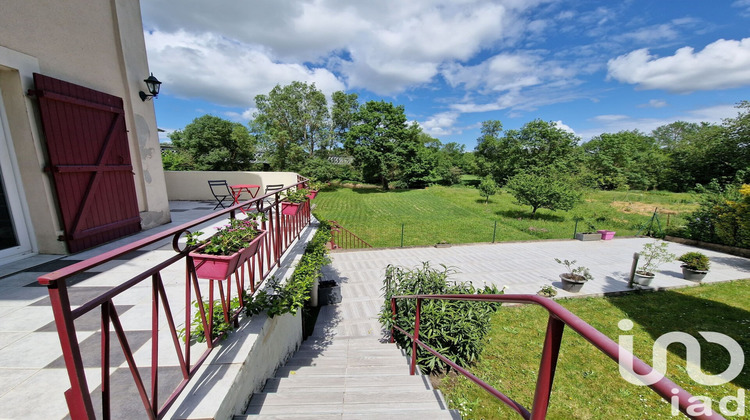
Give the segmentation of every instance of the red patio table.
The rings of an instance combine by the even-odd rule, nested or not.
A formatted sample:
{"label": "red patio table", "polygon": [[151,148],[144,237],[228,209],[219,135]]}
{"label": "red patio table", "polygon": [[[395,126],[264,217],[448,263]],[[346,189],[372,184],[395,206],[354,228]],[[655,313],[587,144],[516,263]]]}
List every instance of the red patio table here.
{"label": "red patio table", "polygon": [[[231,185],[230,188],[232,191],[234,202],[234,204],[239,204],[239,200],[242,193],[246,192],[250,194],[251,198],[255,198],[260,190],[260,185],[250,184],[238,184],[234,185]],[[241,209],[244,214],[245,210]]]}

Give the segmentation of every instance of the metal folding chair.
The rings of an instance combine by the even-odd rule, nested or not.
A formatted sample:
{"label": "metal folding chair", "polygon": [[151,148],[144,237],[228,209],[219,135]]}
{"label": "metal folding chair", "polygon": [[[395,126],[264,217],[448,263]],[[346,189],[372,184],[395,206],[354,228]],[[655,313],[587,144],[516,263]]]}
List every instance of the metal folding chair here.
{"label": "metal folding chair", "polygon": [[226,180],[209,180],[208,183],[210,188],[213,195],[217,201],[217,203],[214,209],[217,209],[218,207],[225,208],[224,201],[227,200],[229,201],[230,205],[234,203],[234,197],[230,189]]}
{"label": "metal folding chair", "polygon": [[[268,194],[270,192],[281,190],[284,188],[284,184],[268,184],[270,185],[266,185],[264,194]],[[273,196],[265,198],[264,202],[269,205],[273,204],[274,200]]]}

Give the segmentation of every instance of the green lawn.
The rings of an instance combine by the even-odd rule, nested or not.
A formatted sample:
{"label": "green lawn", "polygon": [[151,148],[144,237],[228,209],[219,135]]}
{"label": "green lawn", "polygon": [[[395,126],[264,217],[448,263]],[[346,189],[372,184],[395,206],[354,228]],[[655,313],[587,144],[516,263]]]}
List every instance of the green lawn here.
{"label": "green lawn", "polygon": [[[569,299],[557,301],[616,342],[620,334],[632,334],[636,356],[651,365],[651,351],[654,340],[666,332],[682,331],[698,337],[697,331],[713,331],[725,334],[738,341],[745,354],[745,366],[740,376],[722,386],[705,386],[697,384],[687,375],[685,368],[685,347],[679,344],[669,346],[667,376],[692,394],[711,397],[716,411],[720,398],[732,395],[736,398],[739,390],[750,388],[750,293],[750,279],[733,282],[687,288],[677,290],[606,298]],[[617,364],[572,331],[565,329],[548,418],[553,419],[636,419],[671,418],[671,406],[647,387],[633,385],[620,378]],[[546,311],[536,306],[506,307],[501,308],[493,317],[492,328],[486,339],[486,346],[479,363],[471,368],[472,372],[527,408],[531,407],[547,317]],[[450,375],[442,378],[440,387],[453,408],[462,408],[465,419],[521,418],[484,391],[463,378]],[[729,353],[722,347],[699,338],[701,346],[701,366],[705,373],[716,374],[724,371],[729,364]],[[630,332],[622,332],[616,324],[626,317],[636,324]],[[737,409],[733,402],[728,408]],[[745,404],[750,396],[746,394]]]}
{"label": "green lawn", "polygon": [[[535,218],[531,218],[530,207],[516,205],[512,196],[506,191],[492,197],[486,205],[476,189],[468,187],[431,187],[419,190],[385,191],[374,188],[347,188],[334,186],[322,191],[316,199],[316,214],[326,219],[338,221],[345,227],[376,247],[400,246],[402,223],[404,227],[404,245],[431,245],[444,241],[450,243],[491,242],[497,220],[496,241],[572,238],[574,228],[574,217],[578,215],[593,223],[596,229],[616,230],[619,235],[635,235],[643,224],[647,223],[656,207],[678,213],[670,216],[670,224],[684,223],[683,215],[696,208],[692,195],[660,192],[629,192],[601,191],[585,193],[583,202],[569,212],[540,209]],[[588,224],[579,224],[579,231],[588,230]],[[662,225],[666,224],[666,214],[660,216]]]}

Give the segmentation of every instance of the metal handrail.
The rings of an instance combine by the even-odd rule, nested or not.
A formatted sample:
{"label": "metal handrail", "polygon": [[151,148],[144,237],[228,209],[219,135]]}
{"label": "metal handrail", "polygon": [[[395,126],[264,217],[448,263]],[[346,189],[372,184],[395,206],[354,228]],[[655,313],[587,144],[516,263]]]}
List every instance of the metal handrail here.
{"label": "metal handrail", "polygon": [[[101,254],[39,277],[38,283],[47,287],[71,388],[64,393],[72,419],[94,419],[95,415],[77,336],[74,320],[97,308],[101,308],[101,376],[102,414],[105,419],[110,417],[109,361],[110,345],[109,333],[111,325],[120,344],[148,418],[153,419],[162,418],[211,352],[221,336],[211,338],[213,306],[209,309],[210,313],[206,316],[202,295],[189,247],[179,248],[179,239],[192,228],[221,217],[235,218],[237,210],[247,209],[265,214],[265,220],[261,222],[261,229],[267,231],[257,253],[234,272],[238,296],[242,302],[242,293],[245,289],[245,267],[252,295],[276,266],[280,266],[281,258],[311,219],[309,200],[295,216],[282,215],[280,205],[283,191],[303,186],[309,180],[298,176],[298,183],[277,191],[253,198],[195,220]],[[66,281],[70,277],[170,237],[176,254],[99,295],[92,298],[75,309],[71,308]],[[151,278],[152,296],[151,351],[151,379],[149,396],[139,372],[129,343],[113,302],[113,298]],[[159,350],[158,346],[160,306],[166,316],[170,334],[183,378],[160,407],[157,394]],[[162,270],[185,260],[185,327],[184,350],[181,346],[168,298],[162,279]],[[208,348],[191,364],[190,344],[192,315],[191,308],[194,292]],[[224,315],[228,318],[227,308],[231,299],[231,274],[227,281],[226,298],[221,280],[217,280],[223,305],[225,299]],[[209,299],[213,303],[214,280],[210,280]],[[236,323],[241,309],[231,314],[231,322]]]}
{"label": "metal handrail", "polygon": [[[632,357],[632,371],[642,376],[652,372],[653,368],[627,351],[621,356],[618,344],[595,328],[551,299],[535,295],[483,295],[457,294],[455,295],[403,295],[391,297],[391,307],[393,318],[390,341],[394,343],[394,334],[397,330],[412,339],[411,364],[411,374],[415,375],[417,347],[418,345],[439,358],[461,374],[487,391],[526,419],[540,420],[546,418],[564,327],[568,326],[606,355],[618,363],[624,357]],[[518,403],[430,347],[419,339],[419,335],[421,304],[423,299],[493,302],[501,302],[540,305],[549,312],[548,322],[532,408],[531,412]],[[689,417],[699,419],[725,419],[718,413],[711,410],[685,390],[663,375],[660,380],[648,386],[665,400],[672,403],[677,399],[680,411],[687,415],[688,406],[694,412],[705,413],[700,415],[689,415]],[[416,299],[414,333],[411,334],[396,325],[396,299]],[[701,409],[697,404],[704,405]]]}
{"label": "metal handrail", "polygon": [[332,226],[331,233],[332,233],[331,240],[331,249],[336,249],[340,248],[345,249],[373,248],[370,244],[352,232],[340,225],[337,221],[329,220],[329,222]]}

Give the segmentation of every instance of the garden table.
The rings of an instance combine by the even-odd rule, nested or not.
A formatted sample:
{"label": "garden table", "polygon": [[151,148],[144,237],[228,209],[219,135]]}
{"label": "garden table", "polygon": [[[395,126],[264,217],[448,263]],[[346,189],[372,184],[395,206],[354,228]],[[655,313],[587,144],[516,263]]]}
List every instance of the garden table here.
{"label": "garden table", "polygon": [[[255,198],[260,190],[260,185],[252,184],[236,184],[230,186],[234,200],[234,204],[239,204],[241,194],[244,192],[250,193],[251,198]],[[245,209],[240,208],[244,214]]]}

